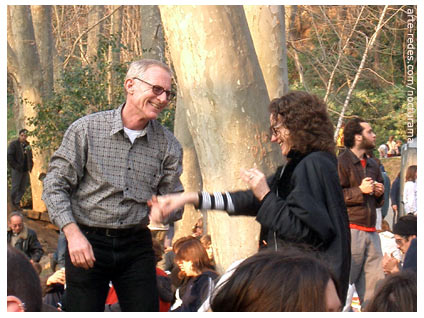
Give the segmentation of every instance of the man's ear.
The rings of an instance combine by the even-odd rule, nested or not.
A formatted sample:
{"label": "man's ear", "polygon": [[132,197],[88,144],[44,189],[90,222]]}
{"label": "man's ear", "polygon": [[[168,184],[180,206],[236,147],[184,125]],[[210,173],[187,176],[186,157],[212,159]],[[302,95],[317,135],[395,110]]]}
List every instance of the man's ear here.
{"label": "man's ear", "polygon": [[134,80],[130,78],[128,79],[124,82],[124,86],[127,93],[129,94],[133,94],[134,90],[133,88],[134,84]]}
{"label": "man's ear", "polygon": [[10,312],[24,312],[24,305],[20,299],[18,297],[14,296],[7,296],[7,311]]}
{"label": "man's ear", "polygon": [[355,134],[355,141],[360,142],[362,141],[363,137],[361,134]]}

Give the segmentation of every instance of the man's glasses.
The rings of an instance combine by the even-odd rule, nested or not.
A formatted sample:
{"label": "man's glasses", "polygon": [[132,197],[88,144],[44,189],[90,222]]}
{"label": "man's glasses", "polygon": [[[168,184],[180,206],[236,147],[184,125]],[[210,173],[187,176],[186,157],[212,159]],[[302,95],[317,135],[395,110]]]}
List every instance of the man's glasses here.
{"label": "man's glasses", "polygon": [[139,78],[135,77],[132,79],[136,79],[142,82],[151,86],[152,87],[152,91],[155,95],[159,96],[164,92],[166,93],[166,97],[168,101],[169,101],[175,97],[175,93],[169,90],[165,90],[162,86],[156,85],[151,84]]}

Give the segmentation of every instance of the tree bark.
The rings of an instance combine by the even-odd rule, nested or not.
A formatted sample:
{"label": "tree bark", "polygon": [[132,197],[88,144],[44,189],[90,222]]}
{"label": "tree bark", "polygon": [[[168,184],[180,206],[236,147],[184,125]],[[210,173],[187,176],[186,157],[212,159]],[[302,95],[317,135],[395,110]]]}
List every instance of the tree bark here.
{"label": "tree bark", "polygon": [[[39,55],[38,56],[32,20],[30,6],[16,5],[18,6],[10,6],[11,29],[14,40],[16,60],[18,64],[19,80],[17,84],[19,96],[22,100],[25,119],[35,116],[34,106],[42,102],[42,80]],[[33,206],[33,210],[40,212],[46,211],[46,207],[41,199],[42,189],[42,183],[39,177],[43,170],[43,158],[37,151],[33,151],[33,156],[34,166],[30,175]],[[28,140],[32,143],[36,140],[36,136],[31,136]],[[31,131],[32,127],[28,126],[25,120],[25,128]]]}
{"label": "tree bark", "polygon": [[270,100],[280,97],[288,92],[287,52],[286,44],[285,23],[285,13],[284,6],[277,6],[265,5],[261,6],[255,5],[245,5],[244,10],[258,59],[267,88]]}
{"label": "tree bark", "polygon": [[143,5],[140,10],[141,12],[141,30],[142,46],[143,58],[154,59],[164,62],[165,60],[165,46],[163,30],[160,13],[159,9],[157,5]]}
{"label": "tree bark", "polygon": [[[185,191],[194,192],[202,191],[202,181],[199,163],[192,136],[188,128],[186,115],[187,107],[184,103],[189,101],[183,99],[179,93],[177,100],[177,104],[175,117],[174,134],[181,144],[183,148],[183,173],[180,179],[184,187]],[[175,230],[174,241],[181,237],[191,235],[193,226],[202,215],[203,214],[192,206],[186,206],[184,212],[182,220],[175,223]],[[207,223],[205,219],[203,224]]]}
{"label": "tree bark", "polygon": [[89,6],[88,17],[88,28],[91,26],[95,26],[87,33],[87,49],[86,53],[87,59],[90,62],[94,61],[97,56],[99,48],[100,41],[100,37],[102,32],[102,23],[97,22],[101,20],[104,10],[104,6],[98,5]]}
{"label": "tree bark", "polygon": [[[187,103],[187,121],[195,146],[202,174],[203,187],[207,192],[246,189],[239,176],[240,168],[252,168],[255,164],[267,175],[273,173],[281,159],[277,147],[272,148],[269,142],[269,115],[267,109],[269,98],[251,38],[242,6],[160,6],[161,14],[166,37],[177,76],[182,97]],[[223,272],[233,261],[250,256],[258,250],[259,224],[251,217],[230,217],[224,212],[213,212],[208,215],[209,226],[218,271]]]}
{"label": "tree bark", "polygon": [[108,100],[110,105],[114,104],[114,90],[116,74],[115,68],[120,62],[120,49],[122,26],[122,6],[112,6],[112,10],[115,12],[112,16],[111,30],[110,34],[113,42],[109,47],[109,60],[111,65],[108,76],[109,76],[108,81],[109,82],[108,89]]}

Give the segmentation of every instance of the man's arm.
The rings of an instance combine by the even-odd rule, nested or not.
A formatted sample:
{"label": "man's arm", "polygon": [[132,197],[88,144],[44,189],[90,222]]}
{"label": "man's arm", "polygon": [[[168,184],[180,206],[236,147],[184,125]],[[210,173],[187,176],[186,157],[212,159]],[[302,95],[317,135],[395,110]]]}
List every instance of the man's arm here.
{"label": "man's arm", "polygon": [[7,150],[7,160],[9,164],[13,169],[17,169],[18,165],[18,164],[15,159],[16,151],[16,147],[15,142],[11,142]]}
{"label": "man's arm", "polygon": [[52,157],[49,167],[49,170],[43,182],[44,188],[42,197],[47,207],[50,218],[64,233],[68,242],[68,248],[71,260],[75,266],[87,269],[93,266],[95,260],[93,251],[91,245],[80,230],[72,214],[71,197],[72,192],[76,190],[80,181],[83,177],[87,151],[87,143],[84,134],[83,125],[77,121],[71,125],[64,135],[61,146]]}

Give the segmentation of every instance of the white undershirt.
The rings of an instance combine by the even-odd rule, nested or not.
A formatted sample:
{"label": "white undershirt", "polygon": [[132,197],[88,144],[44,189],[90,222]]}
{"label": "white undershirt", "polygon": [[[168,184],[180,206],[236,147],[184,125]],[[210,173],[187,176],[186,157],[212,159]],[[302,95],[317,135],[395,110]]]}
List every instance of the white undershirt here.
{"label": "white undershirt", "polygon": [[134,140],[139,136],[146,133],[145,129],[143,130],[132,130],[126,127],[124,127],[124,131],[127,135],[132,143],[134,143]]}

